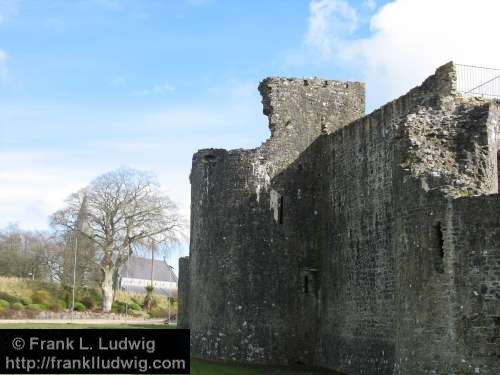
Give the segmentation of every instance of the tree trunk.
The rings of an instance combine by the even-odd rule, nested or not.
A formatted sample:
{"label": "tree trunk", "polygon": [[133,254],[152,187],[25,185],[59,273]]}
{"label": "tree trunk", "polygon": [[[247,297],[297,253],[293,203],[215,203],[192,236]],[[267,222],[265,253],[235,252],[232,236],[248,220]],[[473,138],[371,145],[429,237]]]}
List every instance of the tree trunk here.
{"label": "tree trunk", "polygon": [[103,270],[103,276],[101,285],[103,302],[103,311],[108,313],[111,309],[114,295],[113,283],[114,267],[105,267]]}

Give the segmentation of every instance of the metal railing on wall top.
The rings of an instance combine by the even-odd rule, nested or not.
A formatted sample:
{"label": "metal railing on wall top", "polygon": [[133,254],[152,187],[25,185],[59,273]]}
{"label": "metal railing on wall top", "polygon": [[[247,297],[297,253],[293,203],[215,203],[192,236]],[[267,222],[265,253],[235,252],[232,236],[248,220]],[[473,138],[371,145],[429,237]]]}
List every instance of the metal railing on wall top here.
{"label": "metal railing on wall top", "polygon": [[457,79],[457,89],[458,93],[468,96],[476,96],[488,98],[500,98],[500,69],[491,68],[460,64],[455,64]]}

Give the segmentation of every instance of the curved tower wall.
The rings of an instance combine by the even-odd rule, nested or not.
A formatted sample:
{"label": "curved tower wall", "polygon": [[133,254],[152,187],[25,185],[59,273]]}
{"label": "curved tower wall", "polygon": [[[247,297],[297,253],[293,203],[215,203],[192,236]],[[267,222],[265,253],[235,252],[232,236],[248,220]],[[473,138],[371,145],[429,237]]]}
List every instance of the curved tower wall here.
{"label": "curved tower wall", "polygon": [[[292,358],[295,350],[294,328],[299,317],[296,313],[301,291],[301,260],[303,252],[290,205],[293,200],[283,195],[290,185],[281,175],[321,135],[335,130],[362,116],[364,109],[364,87],[358,83],[318,80],[298,80],[271,78],[260,83],[259,89],[263,97],[264,112],[269,118],[271,137],[259,148],[252,150],[227,150],[212,149],[202,150],[194,155],[191,176],[192,193],[191,220],[191,240],[189,264],[189,306],[183,308],[189,316],[193,355],[207,358],[280,363],[284,364],[301,360]],[[181,274],[180,281],[187,277]]]}

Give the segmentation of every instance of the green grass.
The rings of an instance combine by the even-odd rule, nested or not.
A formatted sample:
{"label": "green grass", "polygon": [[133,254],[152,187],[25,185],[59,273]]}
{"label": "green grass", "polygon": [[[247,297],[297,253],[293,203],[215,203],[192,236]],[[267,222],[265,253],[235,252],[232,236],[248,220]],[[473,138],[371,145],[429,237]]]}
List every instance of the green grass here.
{"label": "green grass", "polygon": [[91,324],[69,323],[12,323],[4,324],[0,323],[0,329],[17,329],[21,328],[30,329],[71,329],[75,328],[80,329],[88,329],[92,328],[101,329],[113,328],[136,329],[174,329],[176,326],[168,326],[164,324],[159,325],[155,324],[139,324],[135,323],[125,324]]}
{"label": "green grass", "polygon": [[328,374],[333,375],[337,373],[329,371],[330,372],[315,370],[310,370],[295,368],[276,367],[272,366],[248,365],[227,364],[204,361],[196,359],[191,359],[191,374],[196,375],[323,375]]}
{"label": "green grass", "polygon": [[[205,361],[197,359],[191,359],[191,374],[196,375],[315,375],[328,374],[333,375],[333,372],[316,371],[294,368],[277,367],[273,366],[250,365],[234,364]],[[0,328],[15,329],[23,328],[34,329],[38,328],[45,329],[58,329],[77,328],[81,329],[98,328],[147,329],[172,329],[176,326],[159,325],[153,324],[91,324],[69,323],[64,324],[58,323],[22,323],[0,324]]]}

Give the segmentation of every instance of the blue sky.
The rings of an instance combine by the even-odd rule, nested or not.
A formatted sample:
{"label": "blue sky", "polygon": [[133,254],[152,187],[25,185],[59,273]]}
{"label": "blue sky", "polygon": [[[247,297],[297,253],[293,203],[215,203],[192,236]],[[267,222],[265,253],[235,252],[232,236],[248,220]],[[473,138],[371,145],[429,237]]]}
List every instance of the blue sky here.
{"label": "blue sky", "polygon": [[[15,222],[23,229],[48,229],[48,215],[62,206],[65,197],[86,185],[98,175],[121,166],[128,166],[153,172],[184,214],[189,215],[189,172],[192,154],[198,149],[209,147],[239,148],[256,147],[268,137],[267,120],[263,115],[257,88],[258,82],[268,76],[319,77],[367,82],[367,106],[370,110],[403,93],[432,73],[436,67],[452,59],[482,65],[500,66],[500,55],[488,47],[494,40],[496,20],[485,19],[499,10],[495,0],[400,0],[390,1],[356,0],[266,0],[245,1],[223,0],[0,0],[0,213],[0,228]],[[475,26],[459,29],[472,20],[481,20],[481,32]],[[479,7],[482,14],[473,15]]]}

